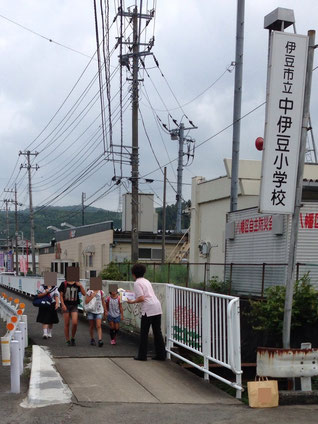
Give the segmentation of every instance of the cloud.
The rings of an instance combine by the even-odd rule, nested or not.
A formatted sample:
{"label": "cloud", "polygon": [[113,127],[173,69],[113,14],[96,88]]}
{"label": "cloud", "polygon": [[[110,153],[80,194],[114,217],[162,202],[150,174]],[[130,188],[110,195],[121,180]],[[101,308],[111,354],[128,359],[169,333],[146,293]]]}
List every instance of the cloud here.
{"label": "cloud", "polygon": [[[195,97],[219,77],[235,58],[236,0],[229,0],[225,2],[168,0],[157,2],[154,52],[165,78],[164,79],[150,56],[145,62],[152,80],[144,73],[140,73],[151,102],[162,122],[174,126],[164,107],[169,108],[173,118],[187,123],[186,115],[199,127],[190,134],[199,143],[217,133],[231,123],[233,115],[234,74],[226,73],[219,82],[195,101],[181,109],[179,107]],[[0,156],[0,165],[4,175],[10,175],[16,162],[18,150],[26,148],[41,132],[57,111],[88,63],[88,58],[50,42],[2,19],[2,35],[0,39],[0,52],[3,59],[0,80],[0,133],[5,154]],[[101,120],[93,122],[100,112],[99,97],[89,112],[84,108],[98,91],[98,80],[73,112],[73,107],[97,72],[97,64],[94,59],[69,98],[51,123],[31,147],[41,152],[35,160],[42,166],[34,175],[34,202],[38,205],[60,193],[79,176],[102,151],[102,135],[93,136],[100,130]],[[93,4],[84,0],[48,0],[44,2],[17,0],[6,4],[2,14],[51,39],[89,55],[96,49]],[[263,2],[246,1],[242,109],[243,115],[263,102],[265,97],[268,33],[263,28],[264,16],[278,6],[275,0]],[[195,161],[184,172],[184,183],[190,183],[192,175],[201,175],[211,178],[224,174],[223,158],[231,155],[232,129],[231,127],[196,150]],[[147,104],[146,95],[142,90],[140,104],[148,134],[159,162],[164,165],[177,157],[177,146],[163,130]],[[105,162],[101,169],[93,169],[90,177],[65,197],[58,199],[57,204],[74,204],[80,202],[82,190],[89,197],[121,170],[118,163]],[[264,106],[241,121],[241,158],[260,159],[261,154],[254,149],[254,139],[264,132]],[[280,0],[280,7],[294,8],[297,31],[302,34],[317,26],[318,3],[313,0]],[[158,168],[140,119],[139,124],[140,146],[140,174],[144,175]],[[119,78],[117,74],[112,83],[114,125],[114,143],[120,143],[120,136],[117,106],[119,97],[114,97],[118,89]],[[124,144],[131,145],[131,109],[128,102],[124,118]],[[98,206],[116,210],[118,203],[118,189],[96,203]],[[317,125],[318,98],[312,95],[311,107],[314,132]],[[155,191],[161,198],[162,183],[156,182],[151,188],[142,184],[142,189]],[[176,160],[168,166],[168,177],[174,182],[177,165]],[[21,197],[27,201],[25,177],[19,186]],[[124,71],[125,95],[130,96],[128,76]],[[118,48],[112,58],[112,71],[118,66]],[[118,30],[113,24],[110,37],[113,47]],[[318,69],[313,76],[313,94],[317,91]],[[123,176],[130,177],[130,164],[123,164]],[[168,186],[168,200],[174,202],[176,193]],[[163,180],[160,170],[150,174],[152,178]],[[184,185],[184,198],[190,197],[190,187]],[[150,24],[146,38],[151,37],[153,28]],[[5,181],[0,179],[0,189],[5,187]],[[111,4],[112,17],[114,12]]]}

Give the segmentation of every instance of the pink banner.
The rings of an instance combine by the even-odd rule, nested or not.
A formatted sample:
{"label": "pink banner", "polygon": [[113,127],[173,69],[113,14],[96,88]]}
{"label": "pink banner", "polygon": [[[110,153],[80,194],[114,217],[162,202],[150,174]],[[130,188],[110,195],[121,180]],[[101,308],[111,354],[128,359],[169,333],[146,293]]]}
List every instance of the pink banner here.
{"label": "pink banner", "polygon": [[20,272],[24,273],[26,276],[27,272],[27,262],[26,257],[20,256],[19,258]]}

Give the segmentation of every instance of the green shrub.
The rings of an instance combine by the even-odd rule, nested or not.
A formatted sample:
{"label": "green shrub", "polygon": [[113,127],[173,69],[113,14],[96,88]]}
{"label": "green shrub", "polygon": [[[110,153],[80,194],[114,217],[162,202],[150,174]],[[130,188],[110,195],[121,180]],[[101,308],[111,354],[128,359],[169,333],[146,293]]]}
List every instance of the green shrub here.
{"label": "green shrub", "polygon": [[224,281],[220,280],[218,276],[211,276],[213,277],[210,280],[209,279],[205,285],[203,281],[197,284],[193,284],[193,288],[195,288],[199,290],[203,290],[215,293],[224,294],[228,295],[230,292],[231,284],[229,280]]}
{"label": "green shrub", "polygon": [[[269,288],[265,291],[266,299],[261,301],[256,301],[250,300],[251,309],[249,313],[249,319],[252,325],[253,330],[270,333],[274,336],[279,336],[282,334],[284,311],[285,293],[286,291],[284,286],[274,286]],[[310,283],[309,273],[308,273],[295,283],[293,299],[291,327],[292,330],[301,327],[318,324],[318,292]]]}
{"label": "green shrub", "polygon": [[121,273],[119,268],[119,264],[118,264],[114,262],[110,262],[107,267],[102,270],[99,275],[104,280],[123,281],[125,280],[125,276]]}
{"label": "green shrub", "polygon": [[220,279],[216,276],[212,276],[212,278],[208,281],[207,290],[215,293],[224,294],[229,294],[231,286],[231,285],[229,280],[224,281],[218,280]]}

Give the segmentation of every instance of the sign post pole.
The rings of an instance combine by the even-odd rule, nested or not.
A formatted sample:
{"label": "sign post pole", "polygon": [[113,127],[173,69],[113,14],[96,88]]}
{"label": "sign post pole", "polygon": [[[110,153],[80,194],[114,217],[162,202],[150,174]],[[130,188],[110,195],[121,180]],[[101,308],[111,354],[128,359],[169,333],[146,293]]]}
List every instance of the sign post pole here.
{"label": "sign post pole", "polygon": [[294,289],[293,279],[298,233],[300,209],[301,204],[305,154],[306,150],[306,140],[308,128],[311,90],[312,76],[315,42],[315,31],[308,31],[309,41],[307,61],[307,66],[305,88],[302,125],[300,145],[298,167],[296,192],[294,212],[292,216],[291,231],[289,250],[288,266],[286,280],[286,290],[284,311],[283,332],[283,348],[290,348],[290,340],[291,320],[293,296],[293,287]]}

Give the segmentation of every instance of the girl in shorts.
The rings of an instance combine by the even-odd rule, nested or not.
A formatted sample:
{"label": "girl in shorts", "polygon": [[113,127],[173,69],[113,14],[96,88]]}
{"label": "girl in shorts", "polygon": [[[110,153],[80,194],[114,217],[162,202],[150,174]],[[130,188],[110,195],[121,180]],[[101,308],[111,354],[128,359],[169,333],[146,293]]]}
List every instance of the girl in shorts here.
{"label": "girl in shorts", "polygon": [[116,337],[119,330],[119,324],[122,319],[123,321],[123,310],[122,305],[120,301],[120,296],[118,295],[117,288],[110,286],[110,296],[107,297],[106,304],[106,309],[107,317],[110,328],[111,345],[116,345]]}
{"label": "girl in shorts", "polygon": [[102,335],[102,329],[101,325],[103,316],[106,317],[106,313],[105,296],[104,292],[101,290],[88,290],[85,299],[85,304],[88,304],[95,296],[96,298],[95,306],[93,312],[87,312],[87,316],[89,321],[90,343],[93,346],[97,345],[94,336],[94,328],[96,324],[96,327],[98,338],[98,346],[101,347],[103,346]]}

